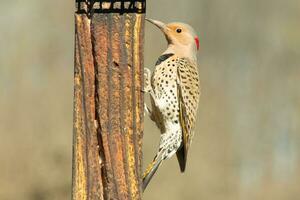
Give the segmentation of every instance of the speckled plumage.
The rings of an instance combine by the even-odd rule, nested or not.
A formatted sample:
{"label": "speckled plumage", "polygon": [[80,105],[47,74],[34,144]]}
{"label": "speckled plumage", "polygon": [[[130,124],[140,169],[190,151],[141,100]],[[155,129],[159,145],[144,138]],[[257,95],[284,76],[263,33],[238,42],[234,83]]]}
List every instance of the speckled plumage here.
{"label": "speckled plumage", "polygon": [[[175,55],[173,55],[156,66],[150,81],[150,86],[148,85],[145,87],[151,87],[152,93],[151,97],[152,105],[152,109],[150,117],[157,125],[161,132],[161,137],[159,145],[159,150],[154,160],[154,163],[162,161],[173,156],[177,151],[178,160],[183,172],[185,168],[187,154],[193,135],[193,131],[195,124],[198,105],[200,93],[200,89],[197,66],[196,63],[191,62],[188,58],[180,58]],[[148,170],[148,175],[154,166],[150,165],[149,169],[145,172],[145,178]]]}
{"label": "speckled plumage", "polygon": [[193,132],[195,125],[199,99],[200,95],[200,87],[198,73],[196,56],[192,55],[189,57],[182,55],[171,49],[169,49],[159,57],[152,76],[150,70],[146,69],[145,89],[150,95],[152,107],[152,111],[149,111],[150,117],[156,124],[160,128],[161,134],[158,153],[156,155],[153,161],[145,171],[143,179],[143,188],[144,190],[152,177],[163,160],[172,157],[176,152],[182,173],[185,169],[187,153],[193,137]]}

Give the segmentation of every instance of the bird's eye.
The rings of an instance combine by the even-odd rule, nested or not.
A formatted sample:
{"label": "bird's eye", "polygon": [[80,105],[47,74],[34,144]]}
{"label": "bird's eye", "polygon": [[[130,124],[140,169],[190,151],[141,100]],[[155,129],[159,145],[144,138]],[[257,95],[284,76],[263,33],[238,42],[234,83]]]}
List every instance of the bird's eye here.
{"label": "bird's eye", "polygon": [[177,29],[176,30],[177,33],[181,33],[182,31],[183,30],[179,28]]}

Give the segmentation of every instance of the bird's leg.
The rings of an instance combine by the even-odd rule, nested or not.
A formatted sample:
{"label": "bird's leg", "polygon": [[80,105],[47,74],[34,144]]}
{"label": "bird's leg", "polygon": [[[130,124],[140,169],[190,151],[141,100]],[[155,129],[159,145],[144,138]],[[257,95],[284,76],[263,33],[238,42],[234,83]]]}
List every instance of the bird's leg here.
{"label": "bird's leg", "polygon": [[[144,88],[143,92],[149,93],[150,95],[150,96],[154,97],[154,94],[153,89],[151,85],[151,73],[150,69],[146,68],[144,70]],[[150,117],[152,113],[152,112],[149,107],[148,107],[146,103],[144,103],[144,108],[146,112]]]}

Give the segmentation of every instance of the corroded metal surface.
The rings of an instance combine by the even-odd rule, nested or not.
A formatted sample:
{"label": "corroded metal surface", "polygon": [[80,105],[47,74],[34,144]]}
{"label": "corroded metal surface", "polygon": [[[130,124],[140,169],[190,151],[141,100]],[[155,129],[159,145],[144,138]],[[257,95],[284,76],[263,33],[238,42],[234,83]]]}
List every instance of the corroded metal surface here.
{"label": "corroded metal surface", "polygon": [[129,13],[121,15],[116,13],[104,14],[93,13],[91,20],[85,14],[76,14],[75,64],[74,117],[73,175],[73,200],[96,199],[116,199],[120,200],[135,199],[141,199],[142,140],[143,120],[143,96],[142,92],[143,80],[143,46],[144,14]]}
{"label": "corroded metal surface", "polygon": [[74,114],[73,163],[73,199],[103,199],[100,194],[103,192],[103,184],[100,180],[102,179],[101,170],[99,166],[100,160],[98,148],[97,130],[95,124],[96,117],[95,112],[95,74],[93,60],[90,32],[90,26],[88,17],[76,15],[75,19],[76,23],[75,53],[74,90]]}

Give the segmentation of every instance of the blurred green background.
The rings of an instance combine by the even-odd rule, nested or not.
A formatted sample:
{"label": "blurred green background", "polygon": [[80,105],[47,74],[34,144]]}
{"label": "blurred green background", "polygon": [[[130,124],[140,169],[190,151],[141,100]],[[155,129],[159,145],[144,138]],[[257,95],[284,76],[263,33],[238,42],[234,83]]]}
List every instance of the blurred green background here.
{"label": "blurred green background", "polygon": [[[171,0],[147,1],[147,16],[167,22],[180,21],[188,23],[194,27],[199,34],[201,45],[199,61],[202,91],[197,128],[188,160],[187,173],[181,174],[175,157],[163,164],[144,194],[144,199],[233,200],[298,200],[300,195],[300,133],[300,0],[232,0],[222,1],[200,0]],[[65,1],[16,0],[1,2],[0,33],[0,171],[0,200],[56,200],[70,199],[71,187],[71,163],[73,80],[74,16],[74,0]],[[165,39],[157,28],[147,23],[145,39],[145,66],[151,68],[160,54],[166,47]],[[157,150],[159,131],[146,116],[145,121],[144,154],[145,166],[151,160]]]}

